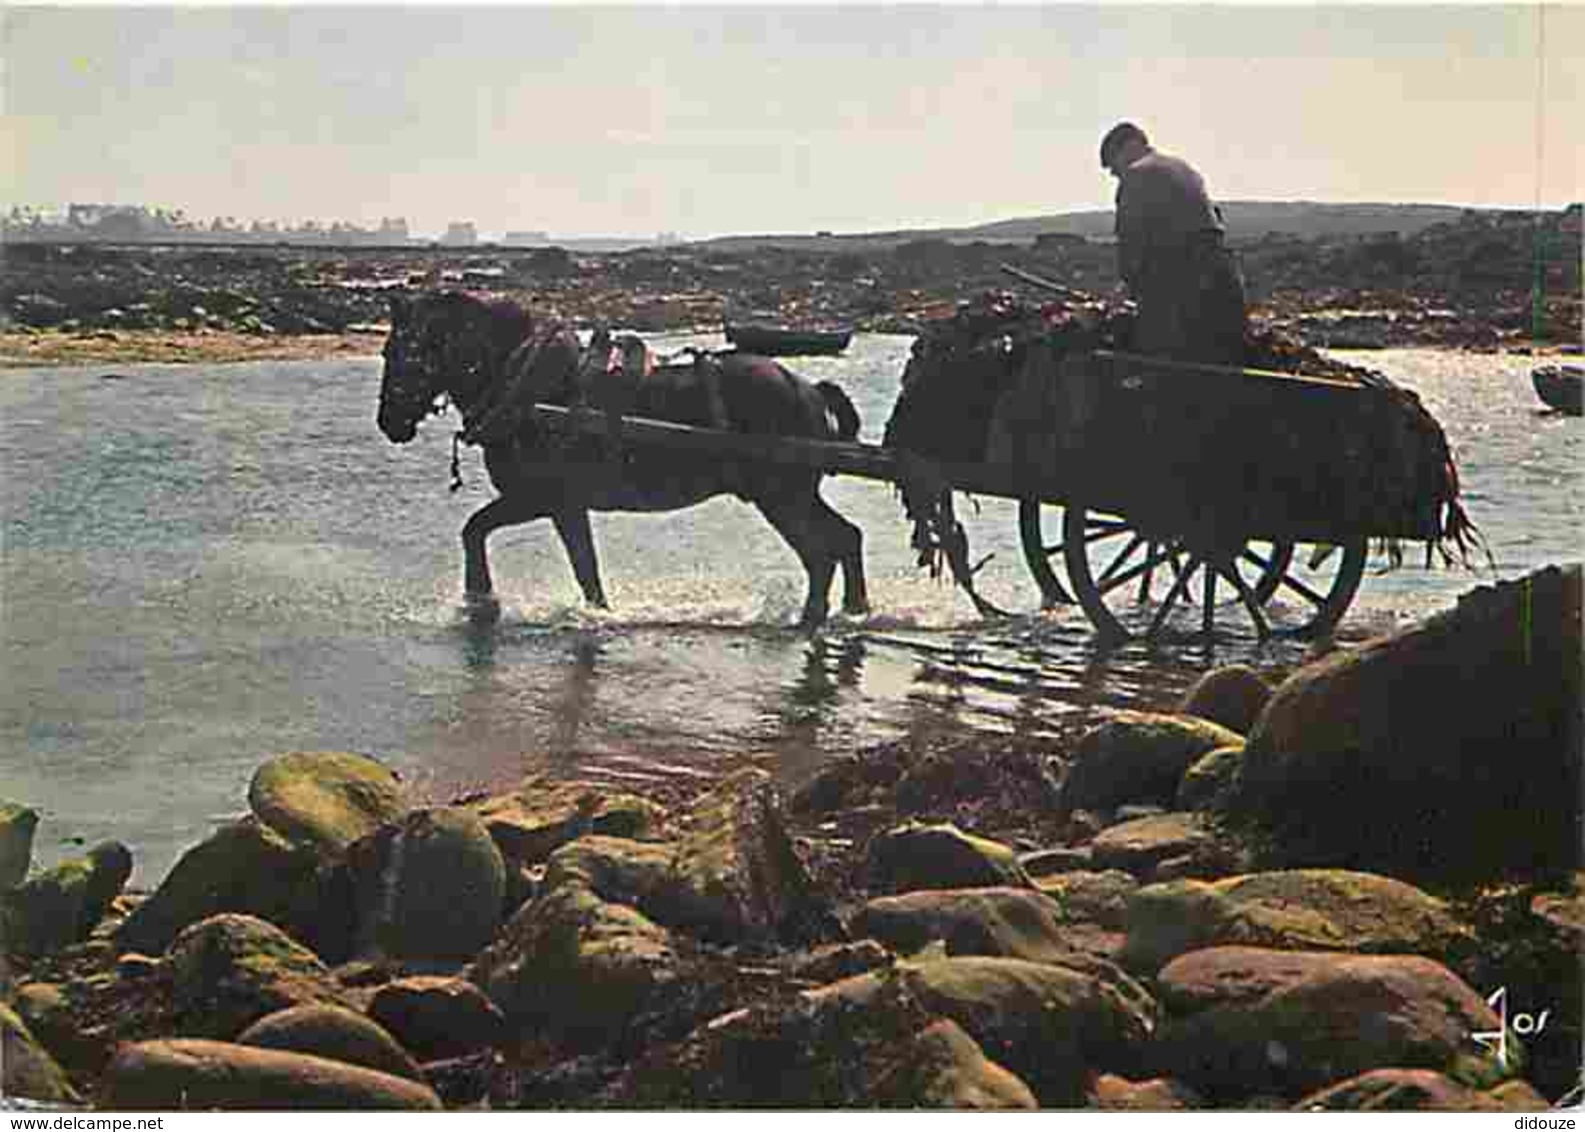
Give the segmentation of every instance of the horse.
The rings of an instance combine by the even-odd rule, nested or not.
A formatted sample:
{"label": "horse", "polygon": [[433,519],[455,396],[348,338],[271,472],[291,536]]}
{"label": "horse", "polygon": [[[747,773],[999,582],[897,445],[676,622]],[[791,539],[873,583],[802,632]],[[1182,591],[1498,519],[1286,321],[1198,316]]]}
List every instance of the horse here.
{"label": "horse", "polygon": [[389,441],[411,442],[425,417],[444,412],[448,402],[460,411],[466,427],[457,437],[479,443],[496,497],[473,513],[462,527],[465,600],[471,619],[489,623],[500,617],[485,543],[494,530],[550,518],[587,603],[608,609],[589,520],[589,511],[669,512],[732,493],[754,505],[794,551],[808,576],[808,591],[798,626],[811,631],[826,621],[836,566],[843,572],[843,612],[860,616],[868,611],[861,531],[820,498],[821,471],[641,447],[617,450],[603,437],[556,438],[537,427],[524,409],[530,401],[595,407],[693,426],[820,440],[852,440],[861,422],[850,398],[832,382],[811,383],[770,358],[737,353],[695,353],[693,364],[667,364],[637,375],[616,360],[634,355],[632,343],[613,345],[603,333],[585,350],[572,329],[555,320],[539,327],[527,310],[507,300],[486,300],[458,291],[393,296],[376,423]]}

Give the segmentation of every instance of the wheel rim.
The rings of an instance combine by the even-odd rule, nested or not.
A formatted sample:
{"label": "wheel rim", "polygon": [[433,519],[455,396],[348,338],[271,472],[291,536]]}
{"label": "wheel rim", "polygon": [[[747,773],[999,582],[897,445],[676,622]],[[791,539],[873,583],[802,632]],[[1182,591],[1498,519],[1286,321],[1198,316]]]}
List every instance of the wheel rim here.
{"label": "wheel rim", "polygon": [[1057,575],[1052,564],[1055,559],[1062,557],[1065,548],[1058,533],[1058,542],[1047,544],[1042,523],[1042,505],[1036,500],[1023,499],[1019,503],[1019,522],[1021,543],[1026,562],[1041,594],[1042,608],[1073,604],[1075,599]]}
{"label": "wheel rim", "polygon": [[1364,538],[1339,547],[1318,563],[1306,547],[1251,538],[1238,547],[1211,552],[1180,537],[1139,531],[1126,517],[1074,505],[1064,510],[1060,548],[1069,580],[1078,601],[1100,633],[1113,639],[1157,638],[1167,633],[1214,635],[1218,621],[1252,627],[1257,636],[1310,636],[1330,629],[1348,608],[1362,576],[1365,557]]}

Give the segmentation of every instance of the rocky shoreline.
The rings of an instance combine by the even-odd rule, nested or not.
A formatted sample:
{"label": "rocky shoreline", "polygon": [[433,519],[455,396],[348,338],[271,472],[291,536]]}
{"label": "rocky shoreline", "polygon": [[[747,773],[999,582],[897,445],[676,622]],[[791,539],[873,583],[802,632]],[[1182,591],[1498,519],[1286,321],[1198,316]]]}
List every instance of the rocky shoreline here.
{"label": "rocky shoreline", "polygon": [[19,800],[0,800],[0,1015],[5,1040],[4,1096],[111,1109],[464,1109],[945,1108],[1539,1110],[1579,1094],[1585,894],[1580,848],[1581,567],[1575,564],[1469,592],[1454,608],[1392,635],[1319,657],[1274,686],[1244,667],[1212,670],[1169,713],[1106,711],[1068,742],[1044,748],[1017,737],[898,742],[838,759],[784,796],[756,769],[672,798],[641,797],[543,777],[507,792],[421,805],[383,764],[358,754],[287,753],[259,767],[247,789],[248,814],[189,850],[152,893],[125,893],[133,851],[111,842],[43,873],[29,869],[35,815]]}
{"label": "rocky shoreline", "polygon": [[[598,323],[640,331],[719,330],[728,317],[761,314],[795,325],[849,325],[860,331],[915,334],[965,301],[1010,288],[1041,297],[1003,271],[1003,264],[1054,281],[1082,296],[1106,296],[1117,283],[1112,246],[1078,236],[1042,238],[1034,243],[955,242],[902,235],[889,239],[681,246],[585,255],[560,248],[354,248],[16,243],[0,258],[0,366],[148,361],[205,362],[378,353],[389,288],[453,287],[500,294],[587,328]],[[1273,235],[1234,242],[1248,282],[1252,325],[1319,349],[1418,346],[1521,352],[1579,350],[1582,310],[1576,210],[1547,218],[1546,225],[1477,213],[1408,236],[1294,238]],[[1537,247],[1558,249],[1538,268]]]}

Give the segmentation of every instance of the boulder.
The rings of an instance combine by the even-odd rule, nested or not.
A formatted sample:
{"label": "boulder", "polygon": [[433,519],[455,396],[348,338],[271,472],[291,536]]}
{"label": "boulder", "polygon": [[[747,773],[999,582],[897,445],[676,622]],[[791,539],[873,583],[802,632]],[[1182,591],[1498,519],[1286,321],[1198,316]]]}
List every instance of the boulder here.
{"label": "boulder", "polygon": [[325,965],[312,953],[276,927],[258,918],[237,914],[221,914],[188,927],[173,942],[166,957],[174,988],[174,1004],[184,1032],[197,1037],[232,1039],[257,1019],[287,1008],[313,1002],[350,1006]]}
{"label": "boulder", "polygon": [[305,1054],[201,1039],[182,1039],[133,1043],[122,1047],[108,1068],[103,1087],[102,1105],[113,1111],[149,1110],[294,1111],[344,1110],[349,1111],[388,1110],[435,1111],[442,1107],[434,1091],[421,1083],[355,1065]]}
{"label": "boulder", "polygon": [[37,811],[21,805],[0,801],[0,895],[26,880],[31,865],[33,840],[39,817]]}
{"label": "boulder", "polygon": [[854,935],[874,937],[899,954],[915,954],[933,940],[944,941],[948,955],[980,955],[1012,957],[1038,962],[1059,961],[1073,950],[1064,942],[1054,903],[1038,891],[1006,887],[953,890],[923,890],[872,900],[862,907],[849,926]]}
{"label": "boulder", "polygon": [[587,885],[572,879],[546,891],[518,912],[489,947],[463,972],[465,977],[483,990],[515,1026],[539,1028],[578,1046],[598,1046],[619,1037],[637,1015],[658,1008],[682,976],[683,961],[674,948],[671,933],[629,906],[601,900]]}
{"label": "boulder", "polygon": [[948,889],[1009,886],[1033,888],[1032,882],[1019,864],[1014,850],[999,842],[965,833],[953,824],[928,824],[911,822],[872,837],[866,849],[866,870],[871,890],[889,894],[925,889]]}
{"label": "boulder", "polygon": [[1140,818],[1109,827],[1093,838],[1090,845],[1093,864],[1097,870],[1120,870],[1148,880],[1161,862],[1176,858],[1190,857],[1208,871],[1235,872],[1240,862],[1240,851],[1223,845],[1224,835],[1202,816],[1191,812],[1175,812]]}
{"label": "boulder", "polygon": [[425,1061],[452,1058],[503,1044],[509,1034],[503,1014],[478,986],[462,978],[432,976],[415,976],[392,981],[376,991],[368,1006],[369,1015],[399,1040],[404,1046]]}
{"label": "boulder", "polygon": [[475,812],[455,806],[417,810],[354,846],[349,855],[358,890],[358,951],[414,960],[467,960],[490,942],[500,921],[507,879],[503,859],[483,820]]}
{"label": "boulder", "polygon": [[637,796],[613,791],[583,781],[560,782],[540,777],[527,779],[514,793],[468,804],[481,817],[505,859],[527,866],[544,862],[556,849],[580,836],[589,834],[639,840],[655,835],[665,820],[665,812],[659,805]]}
{"label": "boulder", "polygon": [[1088,845],[1048,847],[1023,854],[1018,858],[1020,866],[1039,884],[1043,884],[1045,878],[1058,874],[1092,870],[1093,863]]}
{"label": "boulder", "polygon": [[818,893],[788,833],[765,772],[753,768],[730,776],[722,785],[692,805],[675,849],[665,893],[644,907],[657,922],[686,930],[707,940],[730,943],[746,940],[777,940],[784,943],[807,944],[841,937],[840,925],[825,899]]}
{"label": "boulder", "polygon": [[1370,1071],[1330,1086],[1302,1099],[1293,1106],[1296,1111],[1344,1111],[1367,1112],[1404,1111],[1539,1111],[1550,1107],[1538,1094],[1534,1095],[1536,1106],[1522,1090],[1529,1088],[1522,1082],[1512,1082],[1521,1088],[1497,1096],[1497,1089],[1487,1094],[1477,1091],[1439,1072],[1428,1069],[1383,1068]]}
{"label": "boulder", "polygon": [[583,883],[603,900],[625,904],[650,912],[667,905],[666,894],[672,878],[672,865],[676,852],[676,845],[589,834],[553,852],[544,871],[541,891],[547,891],[566,883]]}
{"label": "boulder", "polygon": [[1037,882],[1040,891],[1056,903],[1058,919],[1065,923],[1092,923],[1111,930],[1121,930],[1126,927],[1127,905],[1132,895],[1140,886],[1138,880],[1125,871],[1119,870],[1096,871],[1084,870],[1040,878]]}
{"label": "boulder", "polygon": [[1113,1111],[1152,1112],[1197,1110],[1204,1107],[1204,1102],[1194,1091],[1185,1085],[1169,1078],[1157,1078],[1145,1081],[1135,1081],[1113,1074],[1100,1074],[1091,1087],[1085,1107]]}
{"label": "boulder", "polygon": [[1177,707],[1179,713],[1210,720],[1242,735],[1250,731],[1272,694],[1272,686],[1253,669],[1244,665],[1229,665],[1210,670],[1197,679],[1184,694]]}
{"label": "boulder", "polygon": [[85,857],[69,859],[17,886],[0,897],[0,911],[7,933],[7,945],[14,954],[42,955],[84,940],[109,910],[130,875],[132,867],[132,852],[119,842],[111,841],[95,846]]}
{"label": "boulder", "polygon": [[4,1001],[0,1001],[0,1097],[22,1098],[34,1102],[53,1105],[80,1103],[80,1098],[63,1071],[54,1059],[34,1037],[25,1023]]}
{"label": "boulder", "polygon": [[899,965],[904,984],[925,1009],[960,1023],[994,1061],[1013,1071],[1033,1089],[1043,1105],[1081,1105],[1088,1076],[1096,1068],[1126,1072],[1137,1068],[1155,1026],[1154,1005],[1148,994],[1125,977],[1052,964],[1005,958],[965,957]]}
{"label": "boulder", "polygon": [[1273,864],[1368,866],[1405,875],[1451,878],[1577,869],[1581,860],[1581,806],[1558,802],[1581,798],[1581,566],[1542,569],[1520,580],[1477,589],[1462,597],[1455,608],[1355,649],[1338,652],[1295,672],[1278,688],[1247,742],[1235,809],[1267,826],[1274,834]]}
{"label": "boulder", "polygon": [[1124,964],[1131,969],[1152,974],[1176,956],[1199,948],[1235,944],[1298,950],[1324,949],[1368,953],[1410,953],[1440,956],[1466,953],[1474,944],[1468,929],[1458,922],[1445,903],[1408,884],[1390,878],[1339,870],[1297,870],[1250,874],[1212,882],[1181,880],[1144,886],[1129,900]]}
{"label": "boulder", "polygon": [[250,1025],[235,1039],[237,1044],[309,1054],[421,1082],[425,1080],[421,1069],[389,1032],[370,1018],[347,1008],[321,1003],[308,1003],[267,1015]]}
{"label": "boulder", "polygon": [[1201,757],[1218,748],[1242,744],[1244,736],[1217,723],[1191,716],[1117,710],[1104,722],[1087,732],[1075,746],[1061,789],[1060,809],[1064,814],[1079,810],[1110,810],[1123,803],[1173,804],[1182,774]]}
{"label": "boulder", "polygon": [[1178,786],[1176,805],[1179,810],[1220,812],[1230,808],[1237,792],[1245,748],[1241,745],[1220,747],[1204,755],[1186,770]]}
{"label": "boulder", "polygon": [[394,771],[368,756],[341,752],[293,752],[274,758],[257,768],[249,787],[248,802],[258,819],[294,843],[310,846],[321,854],[334,856],[344,852],[352,843],[375,832],[380,827],[401,817],[407,806],[405,791]]}
{"label": "boulder", "polygon": [[[1157,1070],[1187,1082],[1218,1103],[1268,1092],[1296,1099],[1328,1085],[1380,1067],[1423,1068],[1448,1073],[1467,1082],[1490,1086],[1510,1075],[1517,1059],[1512,1041],[1508,1066],[1473,1044],[1469,1035],[1498,1029],[1499,1019],[1481,996],[1441,964],[1419,956],[1319,953],[1302,960],[1280,959],[1281,968],[1265,969],[1243,949],[1226,958],[1216,949],[1198,958],[1197,995],[1190,1000],[1204,1005],[1190,1014],[1169,1013],[1152,1054]],[[1222,980],[1230,992],[1221,997],[1207,992],[1217,985],[1216,968],[1231,966],[1241,974]]]}
{"label": "boulder", "polygon": [[1021,1100],[1014,1085],[977,1061],[972,1038],[965,1044],[937,1031],[920,1046],[917,1037],[938,1021],[920,1006],[895,977],[862,976],[813,993],[772,998],[713,1019],[674,1044],[644,1049],[605,1099],[616,1107],[645,1110],[899,1108],[939,1102],[943,1092]]}
{"label": "boulder", "polygon": [[896,956],[874,939],[860,939],[851,942],[823,945],[793,959],[787,966],[788,972],[793,978],[816,985],[824,985],[867,972],[889,966]]}
{"label": "boulder", "polygon": [[915,1034],[897,1062],[875,1082],[870,1100],[880,1108],[935,1108],[953,1110],[1034,1110],[1039,1104],[1027,1085],[1008,1070],[988,1059],[981,1048],[956,1022],[942,1018]]}
{"label": "boulder", "polygon": [[235,913],[251,915],[277,923],[291,924],[304,893],[312,890],[319,862],[314,850],[299,848],[257,819],[250,817],[221,826],[209,837],[183,854],[152,895],[137,905],[114,933],[118,944],[125,949],[154,954],[162,953],[182,929],[216,914]]}

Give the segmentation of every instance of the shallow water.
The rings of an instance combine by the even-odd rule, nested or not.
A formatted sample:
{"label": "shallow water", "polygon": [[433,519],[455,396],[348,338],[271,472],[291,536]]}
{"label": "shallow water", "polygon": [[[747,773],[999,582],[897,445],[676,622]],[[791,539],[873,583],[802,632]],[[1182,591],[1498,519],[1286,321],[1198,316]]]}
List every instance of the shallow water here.
{"label": "shallow water", "polygon": [[[0,649],[0,795],[43,810],[37,856],[46,863],[108,836],[134,847],[140,881],[153,881],[215,822],[244,809],[248,778],[265,757],[292,749],[345,749],[379,756],[431,796],[510,782],[536,768],[626,783],[705,775],[753,762],[795,779],[835,753],[914,732],[957,726],[1053,733],[1092,704],[1161,705],[1209,665],[1239,660],[1274,669],[1301,660],[1304,647],[1236,631],[1215,643],[1101,651],[1077,608],[1042,614],[1018,544],[1015,504],[997,499],[961,509],[977,555],[995,554],[980,576],[986,596],[1025,615],[988,623],[962,595],[915,569],[902,514],[890,487],[856,479],[828,479],[825,497],[864,530],[874,615],[838,619],[813,642],[788,630],[802,605],[804,577],[791,553],[752,508],[725,497],[673,515],[594,517],[611,613],[586,611],[548,523],[501,532],[490,544],[505,617],[493,632],[471,629],[460,612],[460,523],[490,496],[475,452],[464,453],[465,489],[448,492],[451,421],[430,420],[412,445],[390,446],[374,427],[378,359],[309,362],[26,370],[0,372]],[[1470,511],[1496,556],[1497,574],[1423,568],[1417,552],[1394,574],[1367,577],[1339,633],[1355,640],[1445,607],[1473,585],[1581,555],[1582,422],[1545,413],[1528,384],[1528,358],[1386,350],[1354,356],[1418,391],[1455,445]],[[841,358],[794,360],[806,377],[838,379],[861,407],[865,439],[879,440],[911,339],[865,335]]]}

